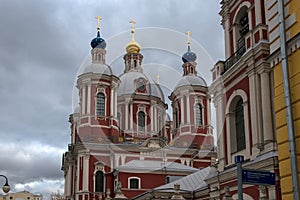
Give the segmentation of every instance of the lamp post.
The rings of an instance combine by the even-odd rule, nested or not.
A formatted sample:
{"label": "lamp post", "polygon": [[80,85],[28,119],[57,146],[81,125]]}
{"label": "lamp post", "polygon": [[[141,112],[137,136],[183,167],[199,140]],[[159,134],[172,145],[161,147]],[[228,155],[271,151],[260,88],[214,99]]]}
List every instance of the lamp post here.
{"label": "lamp post", "polygon": [[0,177],[4,177],[6,180],[6,181],[2,188],[5,193],[8,193],[10,191],[10,187],[8,183],[8,180],[6,176],[0,174]]}

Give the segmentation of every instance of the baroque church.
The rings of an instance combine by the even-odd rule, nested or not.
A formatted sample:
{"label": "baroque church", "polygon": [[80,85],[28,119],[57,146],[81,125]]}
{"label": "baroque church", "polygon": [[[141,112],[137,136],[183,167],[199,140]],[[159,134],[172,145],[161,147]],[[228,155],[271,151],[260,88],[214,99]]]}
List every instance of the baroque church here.
{"label": "baroque church", "polygon": [[[289,0],[222,0],[220,13],[224,30],[225,50],[225,60],[218,61],[211,69],[213,84],[207,85],[197,68],[197,56],[192,50],[188,34],[187,52],[182,55],[182,76],[170,94],[165,94],[159,84],[143,73],[143,57],[140,46],[134,37],[134,21],[132,21],[131,39],[124,49],[124,73],[118,76],[113,73],[111,67],[106,64],[106,42],[100,35],[100,26],[98,22],[97,37],[91,41],[91,62],[78,77],[77,82],[79,106],[69,118],[71,125],[71,141],[63,157],[62,169],[65,177],[65,198],[69,200],[110,199],[204,199],[235,200],[239,199],[254,200],[288,199],[292,199],[292,192],[296,197],[299,189],[294,181],[297,177],[290,166],[289,161],[293,164],[292,156],[293,148],[287,148],[291,140],[287,138],[287,125],[283,116],[285,112],[282,78],[279,55],[281,46],[288,44],[292,73],[299,74],[299,57],[295,58],[299,47],[299,24],[295,8],[300,8],[299,1]],[[237,168],[238,162],[242,168],[254,173],[258,171],[272,174],[273,178],[268,184],[243,181],[240,185]],[[217,148],[214,148],[214,140],[211,123],[211,102],[216,109],[216,125],[215,129]],[[281,24],[290,40],[285,44],[279,42],[283,36],[278,34]],[[171,103],[172,117],[167,114],[168,105],[164,96],[167,95]],[[294,90],[291,97],[296,98],[299,93]],[[279,23],[280,15],[287,18]],[[296,89],[300,82],[293,81]],[[300,109],[296,106],[297,98],[292,109]],[[259,177],[257,174],[251,178]]]}
{"label": "baroque church", "polygon": [[189,38],[187,52],[182,55],[182,78],[178,82],[175,88],[169,96],[173,114],[172,118],[167,114],[168,105],[165,100],[165,96],[159,84],[143,73],[143,56],[140,52],[141,47],[134,37],[134,23],[132,19],[131,39],[125,47],[123,73],[117,77],[106,62],[106,42],[100,35],[100,22],[98,17],[97,35],[91,42],[91,64],[85,67],[83,72],[78,76],[77,83],[79,94],[79,106],[69,118],[71,125],[71,142],[68,147],[68,151],[63,155],[62,169],[65,175],[65,199],[86,200],[90,199],[119,198],[131,198],[140,195],[148,190],[168,183],[186,176],[210,166],[215,162],[216,156],[210,116],[211,109],[210,104],[211,100],[206,82],[197,72],[196,63],[197,55],[191,51]]}

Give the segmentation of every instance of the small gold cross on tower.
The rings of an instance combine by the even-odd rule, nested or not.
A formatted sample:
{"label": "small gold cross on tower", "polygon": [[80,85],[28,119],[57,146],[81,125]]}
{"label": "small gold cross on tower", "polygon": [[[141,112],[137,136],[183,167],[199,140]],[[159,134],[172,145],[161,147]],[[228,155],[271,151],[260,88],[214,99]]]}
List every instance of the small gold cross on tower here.
{"label": "small gold cross on tower", "polygon": [[191,32],[189,31],[186,32],[186,33],[188,37],[187,44],[190,45],[190,36]]}
{"label": "small gold cross on tower", "polygon": [[131,30],[134,34],[134,24],[137,23],[133,20],[130,20],[129,23],[131,23],[131,29],[133,30]]}
{"label": "small gold cross on tower", "polygon": [[96,18],[98,21],[97,30],[100,31],[100,20],[102,19],[101,16],[96,16]]}
{"label": "small gold cross on tower", "polygon": [[131,29],[132,37],[132,41],[134,41],[134,31],[135,33],[134,28],[134,24],[137,23],[133,20],[130,20],[129,23],[131,23]]}

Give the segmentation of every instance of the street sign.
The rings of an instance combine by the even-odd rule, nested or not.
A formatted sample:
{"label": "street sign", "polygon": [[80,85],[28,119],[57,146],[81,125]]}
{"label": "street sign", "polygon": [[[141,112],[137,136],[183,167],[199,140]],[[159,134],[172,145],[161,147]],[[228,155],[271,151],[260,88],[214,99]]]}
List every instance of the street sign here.
{"label": "street sign", "polygon": [[246,169],[242,169],[242,182],[245,183],[256,185],[275,185],[275,173],[270,172],[266,171],[258,170]]}

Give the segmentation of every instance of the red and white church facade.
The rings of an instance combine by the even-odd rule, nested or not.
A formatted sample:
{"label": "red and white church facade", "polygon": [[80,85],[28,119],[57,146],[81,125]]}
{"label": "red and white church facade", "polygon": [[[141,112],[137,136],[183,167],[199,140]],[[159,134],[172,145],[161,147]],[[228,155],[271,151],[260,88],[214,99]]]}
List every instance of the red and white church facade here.
{"label": "red and white church facade", "polygon": [[[237,167],[235,161],[236,156],[244,156],[242,167],[251,170],[260,170],[272,172],[276,175],[275,185],[243,184],[243,199],[251,200],[262,199],[281,199],[278,163],[278,159],[273,102],[273,73],[267,58],[270,54],[269,33],[264,0],[222,0],[220,13],[224,30],[225,48],[225,61],[219,61],[212,68],[212,84],[208,86],[197,70],[196,54],[192,51],[188,40],[188,50],[182,57],[182,77],[168,96],[171,102],[172,117],[168,116],[167,111],[168,106],[164,98],[165,94],[157,83],[143,73],[143,56],[140,52],[141,47],[134,39],[134,28],[132,28],[132,40],[127,44],[124,56],[124,73],[119,76],[115,75],[105,61],[106,51],[106,42],[100,37],[99,26],[97,36],[91,41],[92,62],[78,78],[77,85],[79,92],[79,107],[70,115],[71,131],[71,142],[68,150],[63,156],[62,169],[65,175],[65,196],[67,200],[110,199],[135,199],[139,200],[150,199],[183,199],[238,199]],[[217,153],[213,149],[214,143],[211,122],[211,103],[216,107],[216,127]],[[170,185],[176,185],[173,191]],[[179,185],[183,186],[181,191]]]}
{"label": "red and white church facade", "polygon": [[177,84],[173,92],[168,94],[171,101],[173,117],[167,115],[168,106],[165,100],[165,95],[157,82],[146,76],[143,72],[143,56],[140,52],[141,48],[134,38],[134,26],[131,31],[132,37],[126,48],[126,52],[123,57],[124,61],[124,73],[118,76],[113,73],[111,67],[106,64],[106,41],[100,37],[100,26],[98,25],[97,37],[91,41],[91,64],[85,67],[82,73],[78,76],[77,83],[79,94],[79,106],[69,118],[71,125],[71,141],[68,147],[68,151],[64,153],[62,167],[65,178],[65,198],[76,200],[103,199],[117,199],[132,198],[154,188],[193,173],[214,163],[216,156],[211,124],[210,102],[211,100],[205,80],[197,73],[196,64],[196,54],[192,52],[188,41],[188,51],[182,56],[183,66],[182,78]]}

